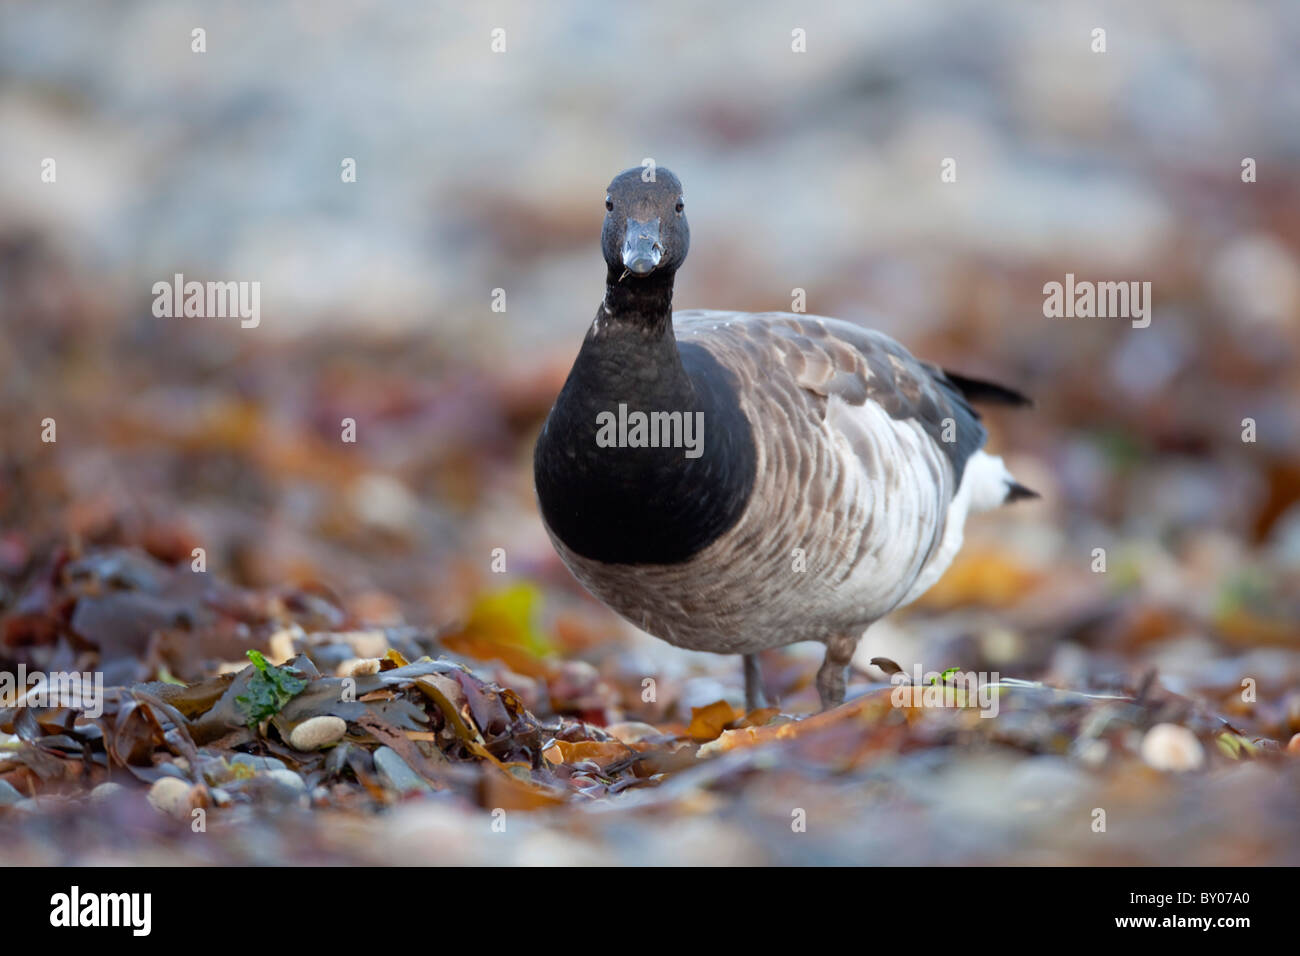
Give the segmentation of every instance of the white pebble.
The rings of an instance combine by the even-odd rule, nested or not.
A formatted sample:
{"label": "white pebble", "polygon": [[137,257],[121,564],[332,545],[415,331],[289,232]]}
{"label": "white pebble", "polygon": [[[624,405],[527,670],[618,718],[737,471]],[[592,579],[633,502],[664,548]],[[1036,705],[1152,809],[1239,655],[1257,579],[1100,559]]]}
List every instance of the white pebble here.
{"label": "white pebble", "polygon": [[310,751],[335,744],[346,734],[346,722],[337,716],[323,715],[310,718],[297,725],[290,733],[289,742],[291,746],[300,751]]}
{"label": "white pebble", "polygon": [[268,771],[263,775],[265,779],[272,781],[294,792],[302,794],[306,794],[306,784],[300,776],[293,771],[285,769]]}
{"label": "white pebble", "polygon": [[148,801],[156,810],[174,817],[183,818],[187,816],[192,808],[191,800],[192,788],[190,784],[176,777],[163,777],[154,782],[148,793]]}
{"label": "white pebble", "polygon": [[1186,728],[1175,724],[1163,723],[1154,726],[1146,734],[1141,745],[1141,755],[1148,765],[1158,770],[1181,772],[1198,769],[1204,764],[1205,754],[1202,745],[1193,733]]}

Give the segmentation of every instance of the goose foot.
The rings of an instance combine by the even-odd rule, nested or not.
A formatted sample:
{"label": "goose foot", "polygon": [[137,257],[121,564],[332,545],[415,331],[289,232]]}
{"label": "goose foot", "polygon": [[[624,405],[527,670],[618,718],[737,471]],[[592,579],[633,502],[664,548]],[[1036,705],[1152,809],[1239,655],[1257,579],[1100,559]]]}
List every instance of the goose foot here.
{"label": "goose foot", "polygon": [[841,635],[828,639],[826,656],[817,674],[816,683],[823,711],[842,704],[845,695],[846,677],[846,670],[856,649],[860,636]]}

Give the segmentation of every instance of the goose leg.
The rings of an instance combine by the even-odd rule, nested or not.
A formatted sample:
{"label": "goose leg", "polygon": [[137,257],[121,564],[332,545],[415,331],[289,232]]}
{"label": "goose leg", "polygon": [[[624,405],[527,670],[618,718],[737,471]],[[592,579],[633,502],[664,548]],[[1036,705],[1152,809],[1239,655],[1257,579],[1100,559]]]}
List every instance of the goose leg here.
{"label": "goose leg", "polygon": [[816,682],[823,711],[843,703],[846,683],[845,671],[856,649],[860,636],[840,635],[827,640],[827,652],[823,663],[818,672]]}
{"label": "goose leg", "polygon": [[743,655],[746,708],[751,711],[767,706],[767,700],[763,687],[763,683],[759,658],[757,653]]}

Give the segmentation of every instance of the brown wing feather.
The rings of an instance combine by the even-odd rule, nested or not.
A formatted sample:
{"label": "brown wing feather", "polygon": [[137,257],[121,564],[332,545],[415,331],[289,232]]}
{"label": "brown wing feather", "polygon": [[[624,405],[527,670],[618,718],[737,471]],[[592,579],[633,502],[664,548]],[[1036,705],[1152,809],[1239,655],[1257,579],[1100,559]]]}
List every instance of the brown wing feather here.
{"label": "brown wing feather", "polygon": [[951,460],[958,485],[967,459],[985,443],[986,431],[960,388],[937,367],[917,360],[902,345],[882,333],[830,318],[779,313],[744,314],[720,312],[679,313],[675,323],[681,335],[700,336],[707,346],[711,330],[726,330],[728,335],[718,335],[719,360],[726,364],[724,338],[745,344],[751,352],[762,351],[766,363],[778,362],[801,388],[824,398],[834,395],[850,405],[863,405],[867,400],[875,402],[895,420],[913,419]]}

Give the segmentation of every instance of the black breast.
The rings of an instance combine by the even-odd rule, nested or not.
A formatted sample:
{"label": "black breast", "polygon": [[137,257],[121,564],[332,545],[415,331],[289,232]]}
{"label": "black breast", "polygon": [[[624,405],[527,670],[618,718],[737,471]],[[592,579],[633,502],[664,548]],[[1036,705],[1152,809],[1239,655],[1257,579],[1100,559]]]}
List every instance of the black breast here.
{"label": "black breast", "polygon": [[[746,507],[753,488],[757,461],[752,431],[738,401],[738,380],[698,343],[676,344],[669,333],[664,342],[649,344],[642,336],[589,336],[539,437],[534,456],[535,482],[542,514],[550,530],[571,550],[588,559],[617,564],[672,564],[687,561],[732,528]],[[689,447],[630,447],[634,433],[618,434],[618,424],[635,422],[634,413],[691,416],[692,432],[702,422],[698,457],[688,457]],[[655,418],[659,435],[675,433],[675,419]],[[625,445],[608,447],[610,437],[629,439]],[[610,413],[615,421],[615,434],[610,435]],[[605,447],[598,440],[603,422]]]}

